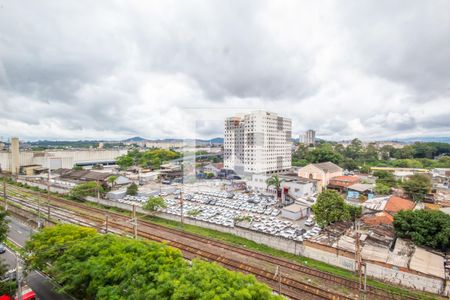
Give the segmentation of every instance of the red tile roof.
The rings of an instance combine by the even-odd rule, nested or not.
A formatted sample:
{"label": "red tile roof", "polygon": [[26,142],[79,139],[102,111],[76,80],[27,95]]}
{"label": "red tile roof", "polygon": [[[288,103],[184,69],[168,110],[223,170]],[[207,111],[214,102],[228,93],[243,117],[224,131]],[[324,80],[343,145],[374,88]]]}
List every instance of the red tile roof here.
{"label": "red tile roof", "polygon": [[331,178],[329,182],[330,185],[346,187],[350,185],[352,185],[359,182],[360,181],[359,177],[355,176],[337,176],[332,178]]}
{"label": "red tile roof", "polygon": [[384,209],[387,212],[392,213],[396,213],[400,211],[401,210],[411,210],[415,207],[415,203],[412,201],[408,199],[403,198],[396,196],[391,196],[389,200],[388,200]]}
{"label": "red tile roof", "polygon": [[392,224],[394,219],[393,216],[386,212],[380,212],[372,215],[368,215],[364,216],[361,220],[366,224],[369,225],[379,225],[384,224],[388,225]]}

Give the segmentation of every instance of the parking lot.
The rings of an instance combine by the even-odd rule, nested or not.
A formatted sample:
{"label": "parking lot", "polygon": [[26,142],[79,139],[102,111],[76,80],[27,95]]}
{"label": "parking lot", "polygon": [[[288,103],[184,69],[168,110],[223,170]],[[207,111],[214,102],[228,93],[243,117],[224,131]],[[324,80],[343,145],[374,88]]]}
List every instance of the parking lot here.
{"label": "parking lot", "polygon": [[[268,234],[298,241],[302,241],[320,233],[320,228],[316,226],[314,221],[311,217],[307,220],[297,221],[292,221],[280,218],[280,209],[275,208],[276,200],[272,195],[233,193],[221,191],[191,191],[183,194],[183,217],[190,218],[223,226],[230,227],[241,226],[256,231]],[[159,210],[166,213],[181,216],[181,191],[177,190],[172,193],[161,193],[161,196],[166,199],[167,208]],[[141,206],[147,201],[148,197],[130,196],[125,196],[125,198],[117,201],[127,204]]]}

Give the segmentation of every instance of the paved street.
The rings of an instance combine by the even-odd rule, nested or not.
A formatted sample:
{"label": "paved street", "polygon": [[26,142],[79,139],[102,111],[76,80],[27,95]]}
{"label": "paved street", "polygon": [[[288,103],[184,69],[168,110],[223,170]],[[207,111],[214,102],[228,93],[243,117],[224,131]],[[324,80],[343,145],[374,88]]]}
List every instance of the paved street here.
{"label": "paved street", "polygon": [[[62,295],[56,292],[53,283],[45,276],[39,272],[33,271],[26,277],[26,281],[29,286],[34,290],[40,300],[59,300],[70,299],[68,296]],[[26,225],[25,225],[14,219],[9,218],[9,230],[8,234],[9,238],[22,247],[24,245],[26,240],[29,236],[32,229]],[[10,266],[11,268],[15,268],[16,262],[16,258],[13,252],[7,248],[6,252],[0,256],[4,262]]]}

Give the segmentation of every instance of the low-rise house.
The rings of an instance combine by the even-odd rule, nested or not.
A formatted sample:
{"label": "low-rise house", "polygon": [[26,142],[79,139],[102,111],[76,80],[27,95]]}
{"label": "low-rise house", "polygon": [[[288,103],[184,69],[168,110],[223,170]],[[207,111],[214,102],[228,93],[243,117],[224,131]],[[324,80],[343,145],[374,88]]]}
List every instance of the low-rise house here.
{"label": "low-rise house", "polygon": [[[304,178],[300,178],[295,174],[283,174],[279,176],[281,182],[281,186],[283,190],[283,194],[296,200],[300,198],[308,197],[313,195],[317,193],[316,180],[308,179]],[[272,189],[272,192],[274,192],[272,185],[268,190]]]}
{"label": "low-rise house", "polygon": [[[437,251],[430,251],[424,248],[416,246],[410,241],[395,237],[392,226],[384,224],[374,224],[369,226],[362,224],[360,231],[359,241],[361,257],[366,266],[367,276],[378,278],[384,281],[434,293],[448,296],[444,260],[444,254]],[[334,230],[330,232],[329,227],[335,228],[337,224],[328,225],[319,235],[308,239],[303,242],[304,247],[302,255],[325,262],[352,271],[357,269],[355,258],[356,248],[356,232],[349,226],[339,232]]]}
{"label": "low-rise house", "polygon": [[220,172],[221,169],[223,169],[223,163],[212,163],[203,167],[203,171],[206,173],[211,173],[215,175],[213,176],[218,176]]}
{"label": "low-rise house", "polygon": [[396,196],[392,195],[389,199],[386,204],[384,210],[385,211],[390,214],[393,215],[397,213],[402,210],[413,210],[415,206],[414,202],[408,199],[403,198]]}
{"label": "low-rise house", "polygon": [[433,187],[437,188],[441,188],[445,189],[450,187],[450,168],[436,168],[431,171]]}
{"label": "low-rise house", "polygon": [[342,192],[342,191],[346,190],[346,188],[350,186],[360,182],[360,180],[358,176],[348,176],[342,175],[344,176],[337,176],[330,179],[328,186],[328,188],[333,189],[335,189]]}
{"label": "low-rise house", "polygon": [[388,213],[383,211],[384,212],[378,212],[374,214],[366,215],[364,215],[361,219],[361,220],[364,224],[372,226],[375,225],[392,225],[392,224],[394,220],[393,216]]}
{"label": "low-rise house", "polygon": [[347,187],[347,199],[358,199],[362,195],[366,197],[368,199],[372,199],[374,195],[374,185],[372,184],[368,184],[356,183],[358,184],[354,184]]}
{"label": "low-rise house", "polygon": [[114,186],[121,186],[126,185],[131,183],[131,180],[128,178],[124,176],[121,176],[121,175],[117,177],[114,182]]}
{"label": "low-rise house", "polygon": [[180,165],[172,164],[164,164],[160,166],[160,171],[159,169],[160,175],[160,177],[164,179],[169,180],[181,177],[183,176],[183,171]]}
{"label": "low-rise house", "polygon": [[281,209],[281,216],[288,219],[292,220],[296,220],[304,218],[310,215],[310,208],[296,203],[290,205],[289,205]]}
{"label": "low-rise house", "polygon": [[337,165],[331,162],[325,162],[321,163],[309,164],[303,167],[298,170],[298,176],[304,178],[312,179],[317,180],[317,191],[321,191],[328,185],[331,178],[343,175],[343,169]]}
{"label": "low-rise house", "polygon": [[389,196],[384,196],[386,197],[378,197],[370,199],[364,202],[363,205],[365,211],[372,212],[384,211],[384,209],[386,205],[388,200],[389,200]]}

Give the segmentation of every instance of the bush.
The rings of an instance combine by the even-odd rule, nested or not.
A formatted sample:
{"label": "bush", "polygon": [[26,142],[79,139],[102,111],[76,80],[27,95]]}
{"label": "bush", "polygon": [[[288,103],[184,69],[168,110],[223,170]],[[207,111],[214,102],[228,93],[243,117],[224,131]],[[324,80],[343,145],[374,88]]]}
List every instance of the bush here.
{"label": "bush", "polygon": [[132,183],[128,186],[126,190],[126,194],[129,195],[133,196],[137,195],[138,191],[138,187],[134,182]]}

